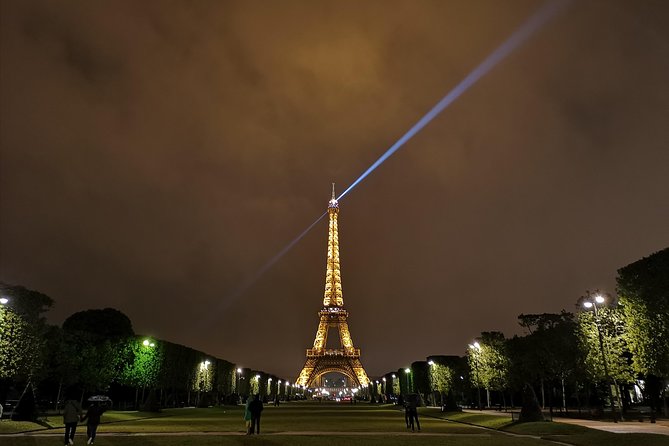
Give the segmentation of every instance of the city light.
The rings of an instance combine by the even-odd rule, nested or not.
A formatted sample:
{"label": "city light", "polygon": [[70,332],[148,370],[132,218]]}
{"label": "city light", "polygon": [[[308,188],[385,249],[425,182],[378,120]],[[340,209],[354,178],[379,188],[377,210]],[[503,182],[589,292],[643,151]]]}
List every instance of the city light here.
{"label": "city light", "polygon": [[3,298],[0,298],[0,304],[2,305],[6,305],[9,301],[9,299],[5,297],[1,297]]}

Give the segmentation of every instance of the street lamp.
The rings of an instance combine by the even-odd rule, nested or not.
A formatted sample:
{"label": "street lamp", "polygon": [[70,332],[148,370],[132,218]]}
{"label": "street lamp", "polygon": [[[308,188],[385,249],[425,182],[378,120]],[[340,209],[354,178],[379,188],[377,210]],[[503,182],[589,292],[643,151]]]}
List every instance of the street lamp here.
{"label": "street lamp", "polygon": [[[616,380],[609,373],[608,363],[604,341],[601,326],[601,320],[599,314],[598,305],[605,304],[605,298],[600,294],[592,296],[590,296],[583,301],[583,306],[588,310],[593,310],[594,312],[595,323],[597,330],[599,343],[608,391],[611,402],[611,410],[613,421],[617,423],[618,420],[615,408],[614,398],[611,386],[611,381],[616,390],[616,398],[619,405],[621,405],[620,397]],[[619,418],[624,421],[621,413]]]}
{"label": "street lamp", "polygon": [[[436,406],[436,398],[434,394],[435,393],[434,384],[434,366],[437,364],[433,361],[435,360],[430,360],[429,359],[428,364],[430,367],[429,379],[430,391],[430,395],[433,400],[433,401]],[[440,391],[439,391],[441,403],[442,409],[443,407],[443,396]]]}
{"label": "street lamp", "polygon": [[405,368],[404,370],[406,378],[406,393],[409,394],[410,392],[410,377],[411,369],[409,368]]}
{"label": "street lamp", "polygon": [[473,357],[474,367],[476,382],[477,393],[478,405],[479,410],[482,410],[479,380],[478,354],[480,352],[481,348],[480,344],[476,340],[473,344],[469,344],[469,348],[472,353]]}
{"label": "street lamp", "polygon": [[6,305],[9,301],[9,299],[5,297],[0,297],[0,305]]}

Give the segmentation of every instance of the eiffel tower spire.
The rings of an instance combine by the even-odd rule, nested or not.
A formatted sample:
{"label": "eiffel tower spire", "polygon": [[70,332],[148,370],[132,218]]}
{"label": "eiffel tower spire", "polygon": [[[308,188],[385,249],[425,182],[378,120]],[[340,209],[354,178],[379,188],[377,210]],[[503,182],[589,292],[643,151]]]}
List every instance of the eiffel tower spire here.
{"label": "eiffel tower spire", "polygon": [[[338,226],[337,221],[339,210],[333,183],[332,197],[328,204],[329,223],[328,230],[328,244],[325,289],[323,303],[323,307],[319,313],[319,324],[313,346],[306,351],[307,360],[296,381],[297,385],[309,387],[319,382],[324,374],[331,372],[341,373],[347,377],[351,383],[357,386],[368,387],[369,379],[360,360],[360,350],[354,347],[347,323],[348,311],[343,308],[343,301],[339,255]],[[340,348],[327,348],[328,332],[330,328],[337,329],[339,336]]]}
{"label": "eiffel tower spire", "polygon": [[323,303],[324,306],[344,306],[341,279],[338,234],[338,226],[337,219],[339,210],[339,206],[335,196],[335,185],[333,182],[332,187],[332,197],[328,204],[329,224],[327,258],[325,288]]}

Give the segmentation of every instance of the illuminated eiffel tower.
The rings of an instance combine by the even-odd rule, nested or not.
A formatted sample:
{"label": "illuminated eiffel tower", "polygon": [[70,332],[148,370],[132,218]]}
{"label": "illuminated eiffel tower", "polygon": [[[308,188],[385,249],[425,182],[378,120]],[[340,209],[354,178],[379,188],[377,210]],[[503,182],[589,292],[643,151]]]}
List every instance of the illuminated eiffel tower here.
{"label": "illuminated eiffel tower", "polygon": [[[353,386],[368,387],[369,379],[360,360],[360,349],[354,348],[347,324],[348,312],[344,307],[340,268],[337,218],[339,211],[339,206],[336,199],[333,183],[332,198],[328,204],[329,224],[328,247],[325,289],[322,309],[319,313],[320,320],[313,347],[306,350],[306,362],[296,381],[297,385],[309,387],[322,386],[321,379],[324,374],[335,372],[343,374],[349,379]],[[341,349],[326,349],[329,328],[338,328]]]}

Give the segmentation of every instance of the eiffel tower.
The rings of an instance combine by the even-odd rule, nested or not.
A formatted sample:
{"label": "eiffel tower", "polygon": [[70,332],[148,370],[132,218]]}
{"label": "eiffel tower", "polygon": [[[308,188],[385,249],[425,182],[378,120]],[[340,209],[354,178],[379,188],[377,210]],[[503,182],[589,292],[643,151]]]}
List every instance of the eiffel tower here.
{"label": "eiffel tower", "polygon": [[[335,372],[340,373],[347,377],[354,386],[366,387],[370,382],[360,360],[360,349],[354,348],[347,324],[348,312],[344,307],[340,268],[337,218],[339,211],[339,205],[336,199],[333,183],[332,198],[328,204],[329,224],[328,247],[325,289],[322,309],[319,313],[320,320],[313,347],[306,350],[306,362],[296,381],[297,385],[308,387],[318,386],[322,385],[321,379],[324,374]],[[336,349],[326,348],[327,344],[328,332],[330,328],[337,328],[339,334],[340,348]]]}

